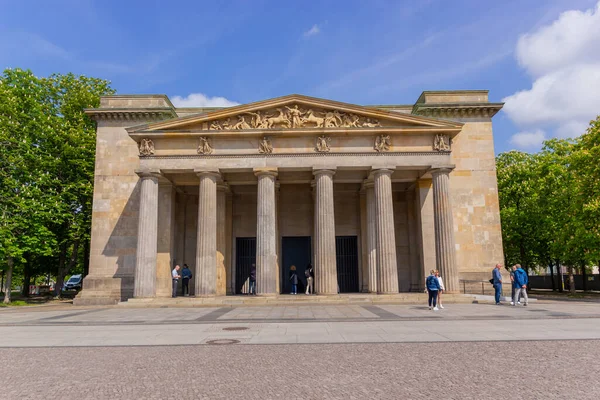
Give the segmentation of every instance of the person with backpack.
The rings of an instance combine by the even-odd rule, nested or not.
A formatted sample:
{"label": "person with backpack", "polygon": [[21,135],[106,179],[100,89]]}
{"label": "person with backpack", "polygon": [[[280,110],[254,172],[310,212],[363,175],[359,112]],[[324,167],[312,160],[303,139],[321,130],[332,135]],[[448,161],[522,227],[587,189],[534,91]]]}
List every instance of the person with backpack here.
{"label": "person with backpack", "polygon": [[296,271],[296,267],[297,266],[293,265],[290,268],[290,276],[289,281],[290,279],[292,288],[290,294],[297,295],[298,277]]}
{"label": "person with backpack", "polygon": [[313,268],[311,264],[309,264],[306,269],[305,272],[305,276],[307,281],[306,290],[305,295],[314,294],[313,283]]}
{"label": "person with backpack", "polygon": [[435,270],[430,270],[430,276],[427,277],[426,282],[426,286],[429,296],[428,302],[429,306],[429,310],[432,310],[432,304],[434,312],[435,311],[439,310],[437,306],[437,298],[440,288],[439,280],[437,278],[435,274]]}
{"label": "person with backpack", "polygon": [[526,272],[522,268],[520,264],[517,264],[514,273],[514,282],[515,292],[513,300],[513,304],[515,307],[518,303],[519,297],[520,295],[524,300],[523,306],[528,306],[528,298],[527,291],[528,277]]}

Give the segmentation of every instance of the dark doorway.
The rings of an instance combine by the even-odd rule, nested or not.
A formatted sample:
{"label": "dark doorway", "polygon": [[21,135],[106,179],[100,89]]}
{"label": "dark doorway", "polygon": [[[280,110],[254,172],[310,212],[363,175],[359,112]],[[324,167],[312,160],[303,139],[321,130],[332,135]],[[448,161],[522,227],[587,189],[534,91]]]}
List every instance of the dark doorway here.
{"label": "dark doorway", "polygon": [[336,253],[337,275],[339,292],[344,293],[359,292],[358,275],[358,255],[357,236],[336,236]]}
{"label": "dark doorway", "polygon": [[256,237],[250,238],[236,238],[236,270],[235,291],[237,294],[244,293],[248,293],[249,285],[249,278],[251,265],[256,262]]}
{"label": "dark doorway", "polygon": [[305,269],[311,261],[311,239],[310,235],[305,237],[282,237],[282,263],[281,286],[280,284],[281,293],[291,293],[290,268],[294,264],[296,267],[296,272],[298,276],[298,293],[302,293],[305,291],[306,285]]}

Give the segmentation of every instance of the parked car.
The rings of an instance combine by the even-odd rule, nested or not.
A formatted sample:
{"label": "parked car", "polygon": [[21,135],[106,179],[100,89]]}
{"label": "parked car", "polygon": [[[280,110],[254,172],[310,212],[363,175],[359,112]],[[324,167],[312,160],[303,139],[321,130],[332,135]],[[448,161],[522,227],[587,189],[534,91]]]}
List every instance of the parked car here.
{"label": "parked car", "polygon": [[64,284],[62,290],[63,293],[76,293],[81,290],[82,286],[83,275],[79,274],[77,275],[72,275]]}

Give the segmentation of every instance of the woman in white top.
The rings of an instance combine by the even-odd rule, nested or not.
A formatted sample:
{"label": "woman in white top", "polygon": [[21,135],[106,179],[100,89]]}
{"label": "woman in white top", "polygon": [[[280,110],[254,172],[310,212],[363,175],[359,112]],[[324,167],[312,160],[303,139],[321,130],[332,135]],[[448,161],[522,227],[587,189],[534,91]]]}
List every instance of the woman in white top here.
{"label": "woman in white top", "polygon": [[444,284],[442,278],[439,274],[439,272],[437,269],[435,272],[436,279],[437,278],[439,283],[440,289],[438,293],[438,305],[440,309],[443,309],[444,308],[442,304],[442,294],[445,289]]}

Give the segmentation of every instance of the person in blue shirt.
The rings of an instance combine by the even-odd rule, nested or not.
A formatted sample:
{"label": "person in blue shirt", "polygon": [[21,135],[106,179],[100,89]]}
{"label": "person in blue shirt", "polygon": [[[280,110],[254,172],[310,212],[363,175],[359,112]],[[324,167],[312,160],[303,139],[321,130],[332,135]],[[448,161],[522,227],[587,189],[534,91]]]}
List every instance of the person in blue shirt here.
{"label": "person in blue shirt", "polygon": [[430,311],[433,304],[433,310],[436,311],[438,310],[437,304],[436,304],[439,291],[441,288],[438,280],[435,274],[435,270],[430,270],[430,276],[427,277],[426,282],[426,286],[429,296],[428,302]]}
{"label": "person in blue shirt", "polygon": [[516,269],[514,275],[514,280],[513,285],[514,283],[515,292],[513,300],[513,305],[516,306],[520,295],[524,300],[523,306],[528,306],[528,298],[527,291],[528,277],[526,272],[522,269],[521,265],[517,264]]}
{"label": "person in blue shirt", "polygon": [[495,268],[493,269],[492,276],[492,282],[495,292],[495,303],[496,305],[500,305],[500,299],[502,291],[502,276],[500,270],[502,266],[501,264],[496,264]]}
{"label": "person in blue shirt", "polygon": [[189,297],[189,282],[192,277],[192,273],[187,264],[184,264],[184,266],[182,270],[182,295],[187,297],[188,295]]}

